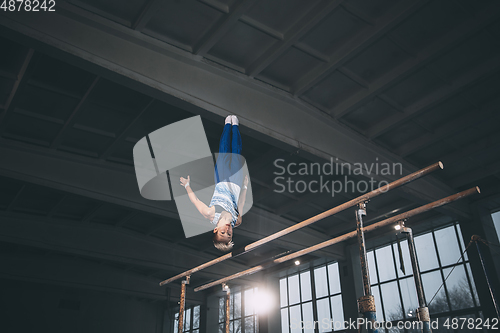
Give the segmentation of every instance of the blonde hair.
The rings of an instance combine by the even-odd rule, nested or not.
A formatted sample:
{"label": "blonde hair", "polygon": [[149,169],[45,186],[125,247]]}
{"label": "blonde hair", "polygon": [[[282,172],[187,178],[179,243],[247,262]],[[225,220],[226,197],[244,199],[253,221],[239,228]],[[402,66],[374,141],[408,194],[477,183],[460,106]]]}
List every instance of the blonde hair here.
{"label": "blonde hair", "polygon": [[215,248],[223,252],[228,252],[233,249],[234,244],[232,241],[228,242],[229,243],[219,242],[216,238],[216,236],[214,236],[213,241]]}

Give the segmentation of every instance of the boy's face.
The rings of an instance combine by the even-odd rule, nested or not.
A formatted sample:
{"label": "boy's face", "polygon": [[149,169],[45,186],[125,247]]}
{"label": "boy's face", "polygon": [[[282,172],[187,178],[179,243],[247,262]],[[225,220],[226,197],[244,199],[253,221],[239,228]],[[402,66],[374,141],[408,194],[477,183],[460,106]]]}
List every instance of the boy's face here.
{"label": "boy's face", "polygon": [[225,243],[229,243],[232,239],[232,231],[233,233],[232,227],[228,219],[222,219],[218,221],[217,227],[215,227],[213,231],[216,235],[218,241]]}

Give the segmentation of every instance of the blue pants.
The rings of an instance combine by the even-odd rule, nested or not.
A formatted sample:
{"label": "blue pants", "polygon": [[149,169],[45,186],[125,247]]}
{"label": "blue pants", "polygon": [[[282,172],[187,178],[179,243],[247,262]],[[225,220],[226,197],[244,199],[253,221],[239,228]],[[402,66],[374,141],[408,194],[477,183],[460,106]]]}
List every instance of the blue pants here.
{"label": "blue pants", "polygon": [[225,124],[219,146],[219,153],[215,167],[215,183],[218,183],[222,181],[229,181],[242,187],[244,177],[243,172],[239,172],[244,164],[244,158],[241,156],[242,144],[241,136],[237,125]]}

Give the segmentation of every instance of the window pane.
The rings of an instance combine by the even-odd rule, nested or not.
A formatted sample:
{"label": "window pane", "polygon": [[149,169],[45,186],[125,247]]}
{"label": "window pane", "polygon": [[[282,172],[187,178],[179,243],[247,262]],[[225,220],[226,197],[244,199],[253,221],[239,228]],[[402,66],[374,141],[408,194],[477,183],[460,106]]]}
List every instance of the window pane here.
{"label": "window pane", "polygon": [[241,292],[239,292],[234,294],[234,318],[238,319],[239,318],[241,317]]}
{"label": "window pane", "polygon": [[331,305],[333,316],[334,329],[335,331],[343,329],[344,317],[342,301],[342,297],[341,295],[337,295],[332,297],[331,298]]}
{"label": "window pane", "polygon": [[468,262],[466,265],[468,274],[472,287],[472,289],[475,301],[477,306],[480,306],[480,304],[477,293],[476,287],[470,266],[470,265]]}
{"label": "window pane", "polygon": [[454,264],[456,263],[461,254],[458,244],[457,238],[455,232],[454,225],[446,228],[434,232],[438,249],[439,255],[441,261],[441,265],[444,266]]}
{"label": "window pane", "polygon": [[330,289],[330,294],[336,294],[341,292],[340,279],[339,271],[339,267],[338,263],[334,263],[329,265],[328,266],[328,274]]}
{"label": "window pane", "polygon": [[439,292],[430,304],[432,298],[439,288],[443,282],[440,271],[436,271],[430,273],[422,274],[422,281],[424,289],[425,296],[428,303],[430,303],[428,307],[431,314],[444,312],[449,310],[449,308],[444,288],[441,288]]}
{"label": "window pane", "polygon": [[285,278],[281,279],[280,280],[280,306],[283,307],[288,305],[287,286],[287,279]]}
{"label": "window pane", "polygon": [[326,268],[324,265],[323,267],[317,268],[314,271],[315,281],[316,297],[318,298],[323,297],[328,295],[328,288],[327,283]]}
{"label": "window pane", "polygon": [[245,290],[244,299],[245,297],[245,316],[250,315],[252,315],[254,312],[252,299],[254,295],[254,290],[252,289],[247,289],[249,290]]}
{"label": "window pane", "polygon": [[191,314],[191,310],[189,307],[185,312],[184,317],[185,315],[184,322],[184,326],[183,330],[185,331],[189,331],[190,330]]}
{"label": "window pane", "polygon": [[379,283],[378,282],[376,270],[374,254],[373,250],[368,252],[367,253],[367,258],[369,271],[370,277],[370,283],[373,284]]}
{"label": "window pane", "polygon": [[245,333],[254,333],[254,317],[252,316],[245,318]]}
{"label": "window pane", "polygon": [[224,322],[225,316],[225,306],[224,297],[220,297],[222,298],[219,298],[219,323]]}
{"label": "window pane", "polygon": [[[451,309],[456,310],[473,307],[474,306],[469,285],[465,274],[465,270],[463,265],[457,265],[447,280],[446,284],[450,301]],[[452,269],[445,269],[443,271],[445,278]]]}
{"label": "window pane", "polygon": [[300,274],[301,291],[302,297],[302,302],[310,301],[312,298],[311,282],[310,275],[310,271],[307,271]]}
{"label": "window pane", "polygon": [[289,298],[289,304],[295,304],[300,302],[299,289],[299,279],[298,275],[293,275],[288,278]]}
{"label": "window pane", "polygon": [[174,327],[174,333],[178,333],[178,313],[175,314]]}
{"label": "window pane", "polygon": [[400,240],[400,243],[403,260],[405,270],[405,274],[401,269],[400,258],[398,247],[396,242],[393,246],[394,253],[396,257],[396,265],[397,269],[396,269],[398,277],[403,277],[407,276],[412,275],[412,268],[411,261],[409,253],[408,243],[406,239],[404,240]]}
{"label": "window pane", "polygon": [[302,305],[303,318],[304,326],[304,333],[314,333],[314,329],[313,322],[314,320],[313,315],[313,311],[312,302],[309,302]]}
{"label": "window pane", "polygon": [[288,308],[286,308],[281,310],[281,332],[284,333],[289,333],[289,329],[288,314]]}
{"label": "window pane", "polygon": [[241,333],[241,319],[236,319],[238,320],[234,320],[233,325],[234,326],[233,331],[235,333]]}
{"label": "window pane", "polygon": [[200,314],[200,306],[196,306],[194,307],[193,320],[193,328],[195,329],[199,328]]}
{"label": "window pane", "polygon": [[234,295],[232,292],[230,295],[230,320],[233,320],[234,319],[233,314],[234,316]]}
{"label": "window pane", "polygon": [[410,319],[416,317],[416,310],[418,307],[418,301],[416,293],[416,289],[413,277],[402,279],[400,281],[400,287],[403,300],[404,312],[406,318]]}
{"label": "window pane", "polygon": [[224,324],[219,324],[219,333],[225,333]]}
{"label": "window pane", "polygon": [[[465,247],[461,231],[460,225],[458,224],[456,224],[457,231],[459,236],[459,241],[463,252],[464,251],[466,247]],[[464,254],[464,260],[468,260],[467,251]]]}
{"label": "window pane", "polygon": [[291,333],[302,333],[301,324],[302,319],[301,316],[300,305],[298,305],[290,307],[290,313]]}
{"label": "window pane", "polygon": [[372,293],[375,299],[376,307],[376,313],[377,321],[379,322],[384,321],[383,312],[382,310],[381,299],[378,286],[374,286],[373,288],[372,286]]}
{"label": "window pane", "polygon": [[433,243],[432,233],[428,233],[414,238],[415,245],[419,264],[420,269],[422,272],[431,269],[439,267],[435,250],[434,241]]}
{"label": "window pane", "polygon": [[391,283],[382,284],[381,287],[382,301],[384,305],[385,317],[387,321],[397,320],[403,318],[402,308],[398,291],[398,286],[396,282],[389,282]]}
{"label": "window pane", "polygon": [[319,327],[319,331],[320,333],[325,332],[330,332],[331,330],[323,325],[324,322],[330,322],[331,318],[330,309],[329,299],[327,298],[323,298],[325,299],[318,300],[317,303],[318,320],[320,324]]}
{"label": "window pane", "polygon": [[493,220],[494,225],[497,233],[498,240],[500,241],[500,211],[491,215]]}
{"label": "window pane", "polygon": [[393,257],[391,246],[386,246],[375,250],[376,257],[380,282],[383,282],[392,279],[396,278],[396,275],[394,266]]}

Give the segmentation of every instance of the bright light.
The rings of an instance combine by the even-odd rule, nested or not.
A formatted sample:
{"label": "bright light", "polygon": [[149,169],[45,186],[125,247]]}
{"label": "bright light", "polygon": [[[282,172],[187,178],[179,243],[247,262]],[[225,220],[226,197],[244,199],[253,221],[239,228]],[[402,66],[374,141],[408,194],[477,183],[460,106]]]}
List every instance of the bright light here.
{"label": "bright light", "polygon": [[300,261],[298,260],[296,260],[295,263],[295,265],[298,265],[296,266],[300,265]]}
{"label": "bright light", "polygon": [[274,303],[274,299],[270,293],[266,291],[261,290],[257,290],[259,291],[256,291],[250,295],[244,295],[250,299],[247,299],[251,308],[255,309],[255,312],[259,314],[263,314],[267,312],[273,307]]}
{"label": "bright light", "polygon": [[396,224],[394,228],[396,229],[394,230],[400,230],[401,229],[401,225],[397,224],[397,226]]}

